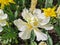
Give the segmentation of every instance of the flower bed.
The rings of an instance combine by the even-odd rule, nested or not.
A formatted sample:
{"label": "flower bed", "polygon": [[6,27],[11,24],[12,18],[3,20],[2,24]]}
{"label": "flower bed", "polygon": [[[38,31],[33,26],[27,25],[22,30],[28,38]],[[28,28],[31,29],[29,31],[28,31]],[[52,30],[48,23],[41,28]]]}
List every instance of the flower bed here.
{"label": "flower bed", "polygon": [[0,0],[0,45],[59,45],[60,43],[60,0]]}

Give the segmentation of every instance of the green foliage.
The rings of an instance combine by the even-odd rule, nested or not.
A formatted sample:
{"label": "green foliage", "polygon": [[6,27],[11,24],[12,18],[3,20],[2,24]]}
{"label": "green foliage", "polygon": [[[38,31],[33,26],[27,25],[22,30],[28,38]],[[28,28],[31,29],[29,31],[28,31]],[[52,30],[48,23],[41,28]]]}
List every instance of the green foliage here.
{"label": "green foliage", "polygon": [[45,5],[46,9],[48,7],[52,7],[53,5],[53,0],[46,0]]}
{"label": "green foliage", "polygon": [[31,32],[30,44],[31,45],[36,45],[38,44],[34,41],[35,39],[35,34],[33,29]]}
{"label": "green foliage", "polygon": [[59,2],[56,4],[60,5],[60,0],[56,0]]}
{"label": "green foliage", "polygon": [[54,29],[59,36],[60,36],[60,19],[57,19],[57,21],[55,25],[54,24]]}
{"label": "green foliage", "polygon": [[39,8],[43,8],[45,3],[45,0],[38,0],[38,5],[37,3],[38,7]]}
{"label": "green foliage", "polygon": [[48,38],[47,43],[49,45],[53,45],[53,43],[52,39],[48,33],[47,34]]}
{"label": "green foliage", "polygon": [[33,41],[35,40],[35,34],[33,29],[31,32],[31,36],[30,40]]}
{"label": "green foliage", "polygon": [[[18,35],[18,29],[14,26],[13,21],[16,19],[20,18],[21,13],[24,8],[28,8],[29,9],[31,2],[31,0],[13,0],[17,3],[16,4],[12,4],[9,6],[5,6],[4,11],[4,12],[8,14],[7,24],[8,23],[4,28],[3,26],[4,30],[3,29],[2,33],[0,33],[0,37],[1,37],[0,41],[2,44],[3,45],[10,45],[16,43],[18,43],[18,39],[17,41]],[[53,1],[54,0],[38,0],[37,7],[38,8],[43,8],[45,5],[45,8],[49,7],[53,7],[54,6]],[[54,29],[56,33],[60,36],[60,19],[57,19],[51,18],[51,22],[54,26]],[[33,29],[31,32],[30,43],[30,45],[37,45],[37,43],[35,41],[35,34]],[[52,39],[48,33],[47,32],[48,38],[47,42],[48,44],[49,45],[53,45],[53,43]],[[56,0],[59,2],[56,4],[60,5],[60,0]],[[47,31],[43,31],[43,30],[41,31],[45,33]],[[59,43],[55,44],[58,45],[59,45]]]}
{"label": "green foliage", "polygon": [[58,45],[60,45],[60,43],[55,44]]}
{"label": "green foliage", "polygon": [[33,41],[32,43],[32,40],[30,45],[37,45],[37,43]]}
{"label": "green foliage", "polygon": [[60,36],[60,26],[58,26],[56,25],[54,29],[55,29],[56,33]]}
{"label": "green foliage", "polygon": [[[2,36],[1,44],[2,43],[3,44],[7,44],[18,43],[17,38],[17,30],[12,28],[13,27],[6,27],[8,26],[4,27],[4,30],[1,36]],[[12,43],[12,41],[13,41],[13,42]]]}

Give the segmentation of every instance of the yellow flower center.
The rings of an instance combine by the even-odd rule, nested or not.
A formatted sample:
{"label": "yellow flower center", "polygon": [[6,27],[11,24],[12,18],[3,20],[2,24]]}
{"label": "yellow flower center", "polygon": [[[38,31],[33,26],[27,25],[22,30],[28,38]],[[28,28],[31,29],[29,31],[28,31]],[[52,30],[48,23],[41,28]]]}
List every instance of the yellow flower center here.
{"label": "yellow flower center", "polygon": [[37,26],[38,24],[39,23],[35,21],[34,23],[33,21],[34,26]]}
{"label": "yellow flower center", "polygon": [[32,25],[27,23],[28,24],[26,24],[29,29],[32,29]]}
{"label": "yellow flower center", "polygon": [[45,7],[43,10],[46,17],[56,17],[55,7],[53,8],[49,8],[45,9]]}
{"label": "yellow flower center", "polygon": [[36,28],[34,27],[38,26],[38,20],[35,18],[26,24],[29,29]]}

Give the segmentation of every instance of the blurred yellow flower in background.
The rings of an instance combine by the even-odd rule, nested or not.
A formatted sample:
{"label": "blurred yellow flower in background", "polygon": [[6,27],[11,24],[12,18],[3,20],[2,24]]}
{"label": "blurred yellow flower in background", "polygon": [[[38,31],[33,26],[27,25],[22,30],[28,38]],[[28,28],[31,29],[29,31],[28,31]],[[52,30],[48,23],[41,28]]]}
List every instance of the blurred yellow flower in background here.
{"label": "blurred yellow flower in background", "polygon": [[56,17],[56,14],[55,9],[57,8],[53,7],[55,8],[46,8],[48,9],[44,8],[43,10],[46,17]]}
{"label": "blurred yellow flower in background", "polygon": [[12,0],[0,0],[0,4],[1,4],[0,8],[3,9],[4,9],[5,4],[6,5],[10,5],[8,4],[11,3],[15,4],[16,3]]}

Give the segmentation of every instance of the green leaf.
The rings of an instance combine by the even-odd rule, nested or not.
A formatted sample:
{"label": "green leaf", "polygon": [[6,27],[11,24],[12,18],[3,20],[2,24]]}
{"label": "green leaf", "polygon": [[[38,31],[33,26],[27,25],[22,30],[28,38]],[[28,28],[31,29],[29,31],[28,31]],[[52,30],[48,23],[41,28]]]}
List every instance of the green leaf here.
{"label": "green leaf", "polygon": [[35,34],[33,29],[31,32],[31,36],[30,40],[33,41],[35,40]]}
{"label": "green leaf", "polygon": [[37,43],[33,41],[32,40],[30,45],[37,45]]}
{"label": "green leaf", "polygon": [[56,0],[58,1],[58,5],[60,5],[60,0]]}
{"label": "green leaf", "polygon": [[49,45],[53,45],[53,43],[52,39],[48,33],[47,32],[48,37],[47,44]]}
{"label": "green leaf", "polygon": [[60,45],[60,42],[59,42],[55,45]]}
{"label": "green leaf", "polygon": [[38,0],[37,6],[38,5],[37,7],[39,8],[43,8],[44,6],[45,0]]}
{"label": "green leaf", "polygon": [[46,9],[48,7],[52,7],[53,5],[53,0],[46,0],[45,5]]}
{"label": "green leaf", "polygon": [[15,14],[15,18],[19,17],[18,16],[18,11],[16,9],[14,16]]}
{"label": "green leaf", "polygon": [[15,20],[15,14],[14,16],[13,11],[9,10],[7,12],[9,20],[9,21],[13,22],[11,21]]}
{"label": "green leaf", "polygon": [[54,29],[59,36],[60,36],[60,26],[56,25],[55,24]]}
{"label": "green leaf", "polygon": [[17,38],[15,41],[16,45],[18,42]]}

